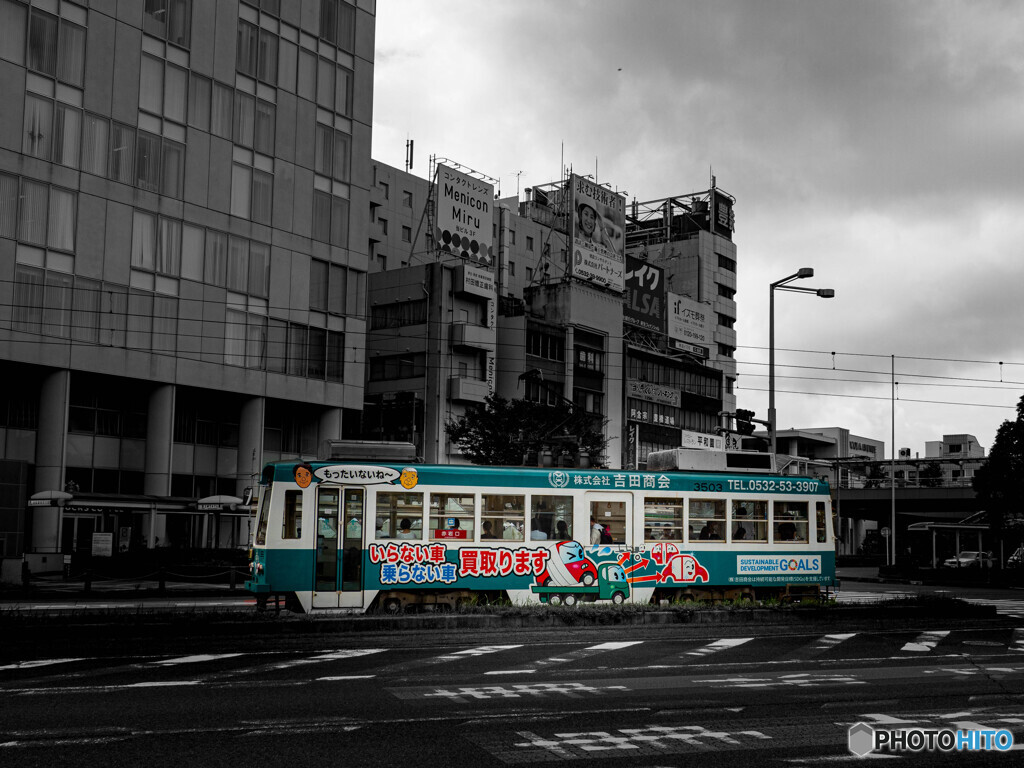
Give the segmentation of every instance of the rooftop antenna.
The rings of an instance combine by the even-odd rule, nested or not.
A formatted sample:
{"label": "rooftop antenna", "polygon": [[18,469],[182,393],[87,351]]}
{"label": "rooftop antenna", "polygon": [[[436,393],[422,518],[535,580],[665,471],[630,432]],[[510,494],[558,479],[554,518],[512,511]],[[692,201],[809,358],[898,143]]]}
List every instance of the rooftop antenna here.
{"label": "rooftop antenna", "polygon": [[414,157],[414,140],[410,139],[407,139],[406,146],[406,156],[405,169],[407,173],[412,169]]}
{"label": "rooftop antenna", "polygon": [[517,194],[516,196],[518,200],[520,189],[520,176],[525,172],[522,170],[512,172],[516,176],[517,182]]}

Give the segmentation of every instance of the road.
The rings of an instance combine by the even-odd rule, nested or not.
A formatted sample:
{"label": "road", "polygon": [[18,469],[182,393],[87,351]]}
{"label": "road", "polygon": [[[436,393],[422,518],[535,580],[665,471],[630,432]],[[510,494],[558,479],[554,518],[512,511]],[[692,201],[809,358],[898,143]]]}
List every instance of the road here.
{"label": "road", "polygon": [[[40,657],[0,664],[0,764],[23,766],[233,766],[250,762],[258,765],[429,766],[553,765],[576,760],[635,766],[704,765],[817,765],[851,760],[846,733],[853,723],[1008,730],[1024,748],[1024,623],[1002,622],[1002,626],[953,630],[924,626],[898,631],[794,631],[783,627],[613,628],[457,633],[402,633],[247,640],[183,654],[169,646],[133,655]],[[1004,753],[900,755],[898,765],[1013,765],[1020,750]]]}
{"label": "road", "polygon": [[933,585],[880,583],[865,581],[844,580],[837,596],[837,602],[841,604],[860,603],[871,603],[903,597],[923,595],[957,597],[976,604],[994,606],[1000,615],[1015,618],[1024,618],[1024,591],[980,586],[937,586]]}

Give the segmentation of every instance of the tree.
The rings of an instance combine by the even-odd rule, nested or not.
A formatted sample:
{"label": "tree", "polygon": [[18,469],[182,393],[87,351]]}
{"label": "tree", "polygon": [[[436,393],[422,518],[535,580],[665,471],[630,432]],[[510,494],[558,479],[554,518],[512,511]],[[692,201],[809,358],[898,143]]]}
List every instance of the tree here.
{"label": "tree", "polygon": [[918,477],[921,487],[941,487],[944,476],[942,468],[940,464],[936,462],[930,462],[919,467]]}
{"label": "tree", "polygon": [[1024,513],[1024,395],[1017,404],[1017,417],[1015,421],[1004,421],[998,430],[994,444],[985,463],[974,473],[973,486],[978,499],[986,511],[994,542],[1001,542],[1009,533],[1012,546],[1018,543],[1022,535],[1021,524]]}
{"label": "tree", "polygon": [[526,454],[550,448],[557,457],[564,448],[577,460],[580,452],[588,452],[594,461],[605,449],[607,441],[602,432],[604,421],[577,408],[553,407],[523,400],[509,400],[497,395],[489,395],[482,406],[470,407],[464,416],[446,422],[446,431],[450,438],[473,463],[480,464],[514,466],[522,465]]}

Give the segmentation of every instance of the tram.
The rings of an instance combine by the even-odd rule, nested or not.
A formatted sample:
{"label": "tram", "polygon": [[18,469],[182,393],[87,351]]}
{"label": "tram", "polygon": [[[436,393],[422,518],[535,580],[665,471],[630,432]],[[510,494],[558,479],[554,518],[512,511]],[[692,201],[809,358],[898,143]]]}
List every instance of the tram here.
{"label": "tram", "polygon": [[395,612],[411,606],[455,606],[468,601],[508,600],[515,603],[574,604],[584,602],[628,602],[821,597],[835,588],[835,545],[829,488],[824,480],[739,469],[724,471],[569,469],[416,464],[381,455],[361,460],[280,461],[267,464],[262,471],[249,577],[246,586],[263,606],[270,596],[283,596],[306,612],[383,610]]}

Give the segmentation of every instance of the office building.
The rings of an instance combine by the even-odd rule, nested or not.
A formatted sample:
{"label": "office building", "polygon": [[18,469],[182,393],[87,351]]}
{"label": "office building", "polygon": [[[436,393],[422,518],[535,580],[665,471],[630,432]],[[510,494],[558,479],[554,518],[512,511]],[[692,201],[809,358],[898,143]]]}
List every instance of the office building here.
{"label": "office building", "polygon": [[60,554],[91,549],[93,532],[111,533],[103,545],[128,552],[155,547],[239,547],[248,541],[248,511],[237,504],[267,459],[314,454],[322,438],[357,436],[362,412],[374,41],[374,0],[216,0],[88,0],[0,0],[0,321],[0,448],[7,500],[0,517],[0,545],[6,558],[26,553],[31,569],[53,569]]}

